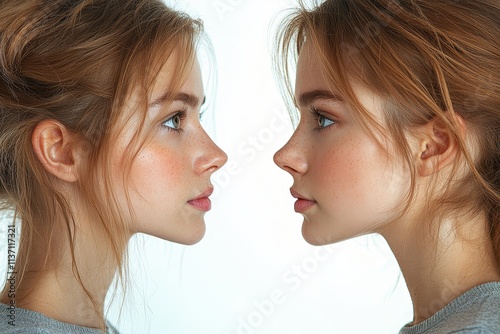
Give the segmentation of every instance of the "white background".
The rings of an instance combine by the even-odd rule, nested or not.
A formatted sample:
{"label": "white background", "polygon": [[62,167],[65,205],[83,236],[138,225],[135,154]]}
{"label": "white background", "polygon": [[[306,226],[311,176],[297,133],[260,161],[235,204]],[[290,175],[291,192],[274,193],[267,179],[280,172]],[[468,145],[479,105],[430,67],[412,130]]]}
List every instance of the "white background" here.
{"label": "white background", "polygon": [[[215,50],[218,84],[210,106],[215,127],[214,140],[229,156],[229,163],[211,178],[216,188],[212,201],[212,210],[206,215],[207,233],[201,242],[193,246],[183,246],[141,235],[130,244],[130,280],[123,304],[119,294],[111,304],[108,317],[122,333],[225,334],[326,334],[397,333],[399,328],[411,320],[411,303],[402,277],[395,261],[383,239],[372,235],[325,247],[314,247],[307,244],[301,237],[301,216],[293,212],[293,200],[289,194],[292,178],[273,164],[273,153],[284,145],[292,133],[292,127],[273,78],[271,59],[273,29],[270,24],[283,10],[292,6],[291,1],[249,0],[186,0],[175,2],[175,7],[203,20]],[[5,256],[1,256],[0,263],[3,268]]]}

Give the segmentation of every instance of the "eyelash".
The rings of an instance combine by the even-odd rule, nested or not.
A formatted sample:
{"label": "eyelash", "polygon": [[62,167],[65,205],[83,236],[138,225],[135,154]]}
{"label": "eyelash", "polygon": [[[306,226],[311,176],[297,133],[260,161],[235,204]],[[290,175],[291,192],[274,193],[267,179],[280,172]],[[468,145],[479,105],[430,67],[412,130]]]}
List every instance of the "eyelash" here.
{"label": "eyelash", "polygon": [[[178,133],[180,133],[184,131],[181,126],[182,123],[186,117],[186,110],[183,110],[176,113],[172,116],[165,120],[161,125],[169,131],[174,131]],[[174,128],[165,124],[170,121],[171,121],[177,117],[179,117],[179,128]]]}
{"label": "eyelash", "polygon": [[320,120],[323,119],[327,120],[331,122],[332,123],[325,126],[314,127],[314,131],[319,132],[326,129],[331,126],[337,124],[337,122],[322,115],[316,108],[312,107],[310,109],[311,114],[312,112],[313,117],[318,124],[319,125]]}

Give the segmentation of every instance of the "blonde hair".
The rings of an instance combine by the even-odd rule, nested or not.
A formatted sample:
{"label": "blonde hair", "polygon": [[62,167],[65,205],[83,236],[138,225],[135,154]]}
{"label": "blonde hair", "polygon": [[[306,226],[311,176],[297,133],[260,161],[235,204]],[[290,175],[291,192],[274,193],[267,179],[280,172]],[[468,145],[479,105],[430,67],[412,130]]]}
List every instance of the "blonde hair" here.
{"label": "blonde hair", "polygon": [[[203,29],[202,22],[167,7],[159,0],[32,0],[28,1],[6,0],[0,4],[0,118],[0,203],[2,209],[12,209],[22,225],[19,249],[16,259],[17,285],[21,285],[24,276],[35,269],[31,259],[36,254],[45,254],[45,267],[55,253],[52,247],[52,235],[63,232],[54,230],[56,218],[62,218],[66,224],[73,265],[73,271],[84,289],[75,260],[74,241],[76,237],[74,217],[69,208],[68,201],[56,188],[35,154],[31,142],[31,135],[36,125],[44,120],[56,120],[81,139],[89,150],[87,165],[77,184],[86,203],[99,218],[97,225],[104,232],[121,277],[126,258],[127,231],[113,193],[109,167],[110,149],[123,122],[118,122],[130,94],[139,88],[141,95],[142,120],[146,118],[147,96],[160,67],[172,58],[175,62],[170,88],[173,93],[179,89],[194,58],[197,42]],[[139,125],[126,160],[130,164],[144,141],[140,135],[142,125]],[[94,298],[85,290],[94,304]]]}
{"label": "blonde hair", "polygon": [[[366,129],[375,128],[370,132],[383,130],[359,104],[351,86],[352,78],[385,99],[384,113],[389,135],[397,145],[398,151],[412,173],[412,181],[406,207],[410,207],[415,187],[415,165],[405,134],[433,119],[441,120],[458,143],[460,152],[467,162],[467,175],[457,180],[460,159],[457,159],[445,193],[438,198],[430,196],[425,218],[432,218],[447,212],[465,212],[470,215],[485,214],[488,218],[492,243],[500,259],[500,49],[500,3],[495,0],[328,0],[309,9],[301,0],[299,7],[286,17],[276,38],[275,64],[286,100],[293,101],[292,74],[298,56],[307,38],[315,51],[326,76],[352,107]],[[460,116],[472,132],[477,148],[469,147],[462,133],[456,115]]]}

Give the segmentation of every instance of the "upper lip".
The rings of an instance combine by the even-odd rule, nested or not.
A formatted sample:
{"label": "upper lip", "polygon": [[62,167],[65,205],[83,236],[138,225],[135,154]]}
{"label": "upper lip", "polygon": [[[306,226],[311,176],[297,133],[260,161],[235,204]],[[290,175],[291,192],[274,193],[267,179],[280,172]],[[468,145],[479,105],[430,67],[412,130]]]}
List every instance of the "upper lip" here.
{"label": "upper lip", "polygon": [[202,198],[206,198],[210,196],[213,192],[214,188],[213,187],[209,187],[202,193],[196,197],[189,200],[190,201],[197,200]]}
{"label": "upper lip", "polygon": [[291,194],[294,198],[306,200],[314,202],[314,200],[306,197],[301,194],[294,189],[292,188],[291,187],[290,192]]}

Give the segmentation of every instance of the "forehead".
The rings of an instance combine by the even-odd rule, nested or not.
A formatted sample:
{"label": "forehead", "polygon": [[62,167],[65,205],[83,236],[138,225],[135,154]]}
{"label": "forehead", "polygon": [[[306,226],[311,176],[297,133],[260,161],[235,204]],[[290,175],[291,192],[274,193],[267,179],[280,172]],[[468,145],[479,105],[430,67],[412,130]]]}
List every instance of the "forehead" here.
{"label": "forehead", "polygon": [[[177,70],[180,63],[177,57],[172,57],[165,62],[159,71],[153,84],[153,87],[150,92],[150,102],[155,100],[166,93],[178,90],[179,92],[197,96],[201,98],[204,96],[204,90],[200,65],[197,57],[196,56],[190,61],[186,62],[185,73],[179,73]],[[182,80],[181,83],[177,81]]]}
{"label": "forehead", "polygon": [[333,86],[328,81],[326,76],[323,70],[316,51],[313,47],[310,42],[305,42],[299,54],[297,66],[297,72],[295,86],[295,95],[297,99],[303,92],[318,90],[328,90],[328,87]]}

